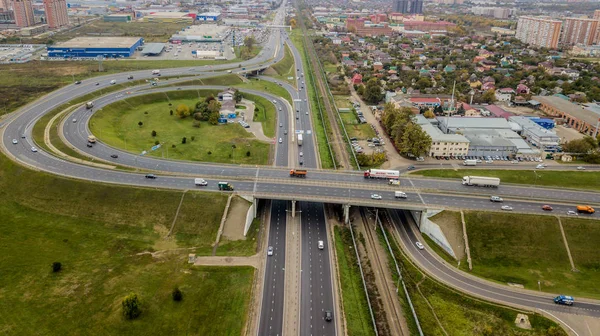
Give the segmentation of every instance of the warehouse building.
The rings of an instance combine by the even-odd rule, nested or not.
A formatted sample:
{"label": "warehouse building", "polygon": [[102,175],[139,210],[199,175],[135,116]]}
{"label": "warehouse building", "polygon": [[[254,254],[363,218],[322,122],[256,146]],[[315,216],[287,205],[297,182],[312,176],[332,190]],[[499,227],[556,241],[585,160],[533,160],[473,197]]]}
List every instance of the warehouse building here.
{"label": "warehouse building", "polygon": [[61,42],[47,47],[49,57],[66,58],[95,58],[99,56],[106,58],[125,58],[133,56],[136,49],[143,44],[143,39],[138,37],[78,37],[65,42]]}
{"label": "warehouse building", "polygon": [[493,156],[511,157],[517,152],[517,148],[514,143],[507,139],[505,139],[503,135],[497,131],[492,129],[472,129],[463,131],[464,137],[469,140],[470,144],[467,156],[484,156],[482,157]]}
{"label": "warehouse building", "polygon": [[459,131],[469,129],[504,129],[511,130],[511,126],[506,119],[500,118],[491,118],[469,117],[438,117],[439,127],[444,133],[456,133]]}
{"label": "warehouse building", "polygon": [[142,56],[156,56],[160,55],[163,51],[165,47],[165,43],[148,43],[147,45],[146,43],[141,53]]}
{"label": "warehouse building", "polygon": [[192,13],[184,12],[152,12],[148,13],[144,13],[143,22],[154,22],[175,23],[182,23],[193,24],[196,18],[196,14]]}
{"label": "warehouse building", "polygon": [[513,116],[509,118],[509,122],[514,122],[522,127],[521,135],[534,146],[549,151],[556,151],[560,143],[560,138],[556,134],[556,133],[541,126],[528,117],[520,116]]}
{"label": "warehouse building", "polygon": [[567,125],[584,134],[592,136],[598,131],[598,126],[600,122],[600,114],[590,109],[585,109],[584,107],[555,96],[536,96],[532,98],[540,103],[540,110],[551,116],[562,118]]}
{"label": "warehouse building", "polygon": [[[458,134],[445,134],[422,115],[414,115],[413,121],[421,126],[422,130],[428,134],[431,138],[432,142],[428,155],[432,157],[438,156],[443,157],[467,155],[470,145],[469,140],[462,135]],[[436,119],[430,119],[433,121]]]}
{"label": "warehouse building", "polygon": [[197,15],[197,20],[201,22],[217,22],[221,20],[221,13],[215,12],[206,12]]}

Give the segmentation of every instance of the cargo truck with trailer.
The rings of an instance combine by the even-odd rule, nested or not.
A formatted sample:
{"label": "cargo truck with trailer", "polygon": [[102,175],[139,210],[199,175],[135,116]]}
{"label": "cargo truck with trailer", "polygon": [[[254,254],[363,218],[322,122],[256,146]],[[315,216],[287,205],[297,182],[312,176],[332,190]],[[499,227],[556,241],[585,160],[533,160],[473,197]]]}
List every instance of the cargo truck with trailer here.
{"label": "cargo truck with trailer", "polygon": [[364,178],[375,178],[394,179],[398,179],[401,173],[397,170],[390,170],[374,169],[370,169],[366,171],[364,171]]}
{"label": "cargo truck with trailer", "polygon": [[462,184],[465,185],[471,186],[492,187],[498,187],[500,184],[500,179],[495,177],[491,177],[471,176],[464,176],[462,180]]}
{"label": "cargo truck with trailer", "polygon": [[307,173],[307,170],[299,169],[294,169],[290,170],[290,176],[293,177],[306,177]]}

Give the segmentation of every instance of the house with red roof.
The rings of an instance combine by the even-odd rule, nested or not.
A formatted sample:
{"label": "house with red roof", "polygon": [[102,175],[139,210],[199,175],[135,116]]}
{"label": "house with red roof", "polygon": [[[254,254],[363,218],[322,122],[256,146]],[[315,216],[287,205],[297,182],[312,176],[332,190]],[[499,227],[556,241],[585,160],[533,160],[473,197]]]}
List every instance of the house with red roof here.
{"label": "house with red roof", "polygon": [[517,86],[516,93],[519,94],[529,94],[530,92],[530,90],[526,85],[522,84],[518,84]]}
{"label": "house with red roof", "polygon": [[355,73],[351,80],[352,84],[357,85],[363,84],[362,83],[362,75],[358,73]]}

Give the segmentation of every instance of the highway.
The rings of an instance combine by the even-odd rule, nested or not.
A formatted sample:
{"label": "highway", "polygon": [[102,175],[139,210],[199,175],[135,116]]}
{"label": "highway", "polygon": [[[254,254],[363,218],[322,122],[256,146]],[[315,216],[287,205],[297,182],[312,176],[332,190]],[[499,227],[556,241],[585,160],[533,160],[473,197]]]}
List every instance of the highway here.
{"label": "highway", "polygon": [[554,295],[546,293],[538,293],[527,290],[516,290],[507,286],[492,283],[488,281],[468,275],[446,264],[438,257],[434,257],[432,252],[427,248],[420,250],[415,246],[415,242],[421,240],[416,225],[408,213],[404,211],[394,210],[388,212],[402,240],[403,248],[420,267],[451,287],[481,298],[502,303],[508,305],[516,305],[532,309],[540,309],[548,311],[555,311],[573,314],[600,317],[600,304],[585,303],[585,300],[580,300],[574,306],[557,305],[552,300]]}
{"label": "highway", "polygon": [[273,247],[273,256],[267,256],[265,271],[264,282],[258,335],[271,335],[275,336],[283,334],[283,314],[284,300],[285,256],[286,242],[285,238],[286,230],[286,220],[287,214],[286,210],[288,202],[284,201],[273,201],[271,207],[269,236],[267,246]]}

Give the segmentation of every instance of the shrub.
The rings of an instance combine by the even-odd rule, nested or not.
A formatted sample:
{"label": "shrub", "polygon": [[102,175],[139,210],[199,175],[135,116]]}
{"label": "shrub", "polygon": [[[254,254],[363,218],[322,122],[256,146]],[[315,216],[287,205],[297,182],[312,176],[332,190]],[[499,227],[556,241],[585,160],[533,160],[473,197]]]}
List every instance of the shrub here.
{"label": "shrub", "polygon": [[123,314],[126,319],[134,319],[138,317],[141,313],[141,306],[140,301],[136,293],[131,293],[123,299],[122,304],[123,310]]}
{"label": "shrub", "polygon": [[208,151],[207,153],[208,155],[212,155],[212,151]]}
{"label": "shrub", "polygon": [[176,145],[174,144],[172,144],[172,148],[176,148]]}
{"label": "shrub", "polygon": [[146,111],[143,113],[146,115],[149,113]]}
{"label": "shrub", "polygon": [[195,140],[195,136],[191,136],[191,141],[194,141]]}
{"label": "shrub", "polygon": [[183,295],[181,291],[181,290],[177,287],[173,289],[172,296],[174,301],[178,302],[182,300],[183,299]]}
{"label": "shrub", "polygon": [[174,114],[173,110],[170,110],[170,115],[172,116]]}
{"label": "shrub", "polygon": [[156,145],[160,144],[161,143],[157,140],[153,143]]}
{"label": "shrub", "polygon": [[53,262],[52,265],[52,271],[56,273],[57,272],[59,272],[62,268],[62,264],[59,262]]}
{"label": "shrub", "polygon": [[251,156],[251,152],[249,151],[247,151],[246,154],[247,157],[250,157]]}
{"label": "shrub", "polygon": [[200,121],[196,120],[194,120],[192,124],[193,127],[200,128],[201,124]]}
{"label": "shrub", "polygon": [[182,144],[186,144],[187,140],[186,136],[185,138],[184,136],[182,139]]}
{"label": "shrub", "polygon": [[152,130],[151,135],[152,137],[156,137],[157,133],[155,130]]}
{"label": "shrub", "polygon": [[143,124],[142,120],[141,122],[140,120],[138,123],[138,126],[140,126],[140,128]]}

